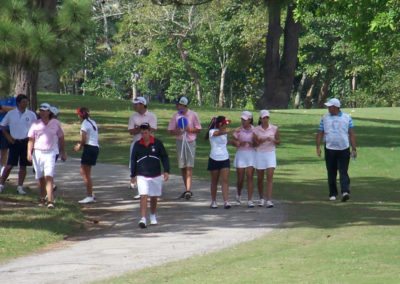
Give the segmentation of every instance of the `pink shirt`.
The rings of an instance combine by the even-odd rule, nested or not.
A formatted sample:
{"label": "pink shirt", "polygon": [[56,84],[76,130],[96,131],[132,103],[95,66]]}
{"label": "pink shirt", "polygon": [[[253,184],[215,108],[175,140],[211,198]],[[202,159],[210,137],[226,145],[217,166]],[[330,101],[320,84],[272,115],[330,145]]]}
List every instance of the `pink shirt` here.
{"label": "pink shirt", "polygon": [[246,144],[242,146],[237,147],[237,150],[240,151],[245,150],[249,151],[250,150],[254,150],[253,143],[253,134],[254,128],[252,125],[251,128],[246,130],[242,127],[241,127],[236,131],[233,132],[233,137],[239,141],[240,142],[246,142]]}
{"label": "pink shirt", "polygon": [[65,136],[60,123],[57,119],[51,119],[46,126],[41,119],[40,119],[33,123],[28,132],[28,137],[34,139],[34,144],[33,148],[37,150],[48,151],[58,151],[58,142],[59,138]]}
{"label": "pink shirt", "polygon": [[[268,138],[266,137],[274,138],[278,128],[277,126],[270,124],[269,123],[269,128],[265,129],[260,125],[254,128],[254,133],[258,138],[263,139]],[[275,151],[275,143],[271,141],[265,141],[256,147],[256,151],[261,152],[270,152]]]}
{"label": "pink shirt", "polygon": [[[192,128],[201,129],[201,125],[198,116],[196,112],[189,110],[184,114],[175,113],[171,120],[170,121],[167,129],[170,130],[174,130],[179,128],[178,125],[178,119],[183,116],[187,119],[188,123],[187,127]],[[197,137],[197,133],[186,133],[187,141],[190,142],[194,141]],[[182,134],[180,134],[175,136],[177,140],[182,140]]]}
{"label": "pink shirt", "polygon": [[[134,129],[144,123],[149,123],[150,127],[154,129],[157,129],[157,119],[155,114],[151,112],[146,110],[147,111],[143,114],[136,112],[130,116],[128,124],[128,130]],[[133,135],[133,142],[135,142],[141,139],[141,133],[137,133],[139,134]]]}

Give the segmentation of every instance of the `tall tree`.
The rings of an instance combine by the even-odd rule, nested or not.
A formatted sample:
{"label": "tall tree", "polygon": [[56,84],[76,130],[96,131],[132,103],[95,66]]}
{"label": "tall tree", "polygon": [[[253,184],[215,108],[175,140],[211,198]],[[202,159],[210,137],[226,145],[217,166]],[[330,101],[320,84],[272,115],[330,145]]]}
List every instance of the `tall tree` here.
{"label": "tall tree", "polygon": [[67,0],[63,1],[51,0],[22,0],[18,1],[8,0],[0,0],[0,56],[10,69],[11,94],[25,94],[30,98],[32,107],[36,109],[37,99],[37,83],[40,57],[44,56],[57,66],[70,62],[72,58],[81,56],[84,38],[90,30],[91,22],[91,0]]}

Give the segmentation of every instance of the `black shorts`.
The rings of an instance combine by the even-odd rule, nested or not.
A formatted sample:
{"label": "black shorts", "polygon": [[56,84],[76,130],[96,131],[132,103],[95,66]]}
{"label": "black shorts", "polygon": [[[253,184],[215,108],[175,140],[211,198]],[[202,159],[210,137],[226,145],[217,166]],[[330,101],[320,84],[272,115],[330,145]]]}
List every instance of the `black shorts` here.
{"label": "black shorts", "polygon": [[81,158],[81,164],[83,165],[87,165],[92,166],[96,165],[97,160],[99,152],[99,147],[90,145],[84,145],[83,152]]}
{"label": "black shorts", "polygon": [[230,168],[230,161],[229,159],[221,161],[217,161],[210,158],[209,157],[207,170],[210,171],[219,170],[225,168]]}
{"label": "black shorts", "polygon": [[20,140],[15,140],[14,144],[9,144],[9,154],[8,158],[7,165],[16,166],[26,166],[30,166],[33,164],[30,162],[28,162],[27,157],[27,152],[28,138]]}
{"label": "black shorts", "polygon": [[8,149],[9,147],[9,143],[5,136],[4,137],[3,131],[0,130],[0,150],[4,149]]}

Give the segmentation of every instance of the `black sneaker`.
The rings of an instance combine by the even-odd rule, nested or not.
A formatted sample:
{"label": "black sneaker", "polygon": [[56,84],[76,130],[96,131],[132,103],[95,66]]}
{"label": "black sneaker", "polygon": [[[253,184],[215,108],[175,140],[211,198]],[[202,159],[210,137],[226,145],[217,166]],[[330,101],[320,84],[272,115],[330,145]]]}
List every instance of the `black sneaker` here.
{"label": "black sneaker", "polygon": [[188,200],[192,197],[192,193],[190,191],[186,191],[188,192],[185,192],[184,197],[187,201]]}
{"label": "black sneaker", "polygon": [[349,193],[345,192],[342,194],[342,198],[341,201],[344,202],[348,201],[350,198],[350,197]]}
{"label": "black sneaker", "polygon": [[230,209],[231,208],[231,204],[229,202],[225,202],[224,204],[224,208],[226,209]]}

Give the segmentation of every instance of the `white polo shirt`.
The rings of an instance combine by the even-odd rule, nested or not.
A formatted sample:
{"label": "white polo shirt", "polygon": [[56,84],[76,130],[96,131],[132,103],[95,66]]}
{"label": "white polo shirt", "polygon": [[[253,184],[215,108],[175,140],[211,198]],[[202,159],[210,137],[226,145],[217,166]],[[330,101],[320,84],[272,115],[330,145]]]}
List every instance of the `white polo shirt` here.
{"label": "white polo shirt", "polygon": [[332,150],[343,150],[349,148],[350,145],[349,140],[349,129],[353,128],[353,124],[351,116],[347,113],[339,112],[338,115],[325,114],[322,118],[320,122],[319,131],[324,132],[324,140],[326,148]]}
{"label": "white polo shirt", "polygon": [[15,139],[23,139],[27,138],[29,130],[33,122],[37,120],[36,114],[32,111],[27,109],[22,113],[16,108],[7,113],[3,120],[1,121],[0,126],[9,126],[11,136]]}
{"label": "white polo shirt", "polygon": [[[88,119],[83,120],[80,131],[82,132],[82,131],[86,133],[87,135],[87,139],[86,144],[99,147],[98,138],[98,127],[95,121],[88,118]],[[90,123],[89,121],[90,119]]]}
{"label": "white polo shirt", "polygon": [[[130,116],[128,124],[128,130],[134,129],[144,123],[148,123],[152,129],[157,129],[157,118],[155,114],[151,112],[146,110],[147,111],[143,114],[136,112]],[[142,135],[139,133],[133,136],[133,143],[141,139]]]}

